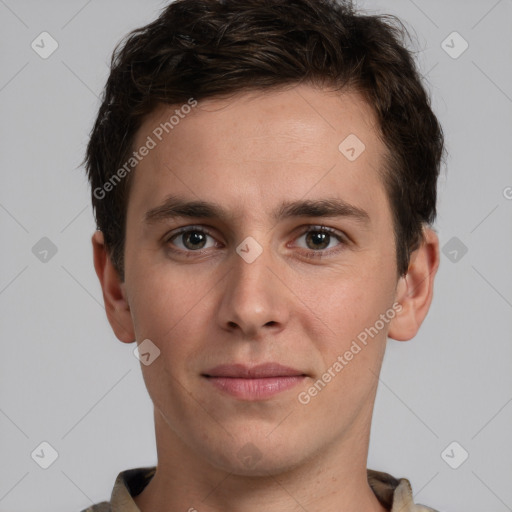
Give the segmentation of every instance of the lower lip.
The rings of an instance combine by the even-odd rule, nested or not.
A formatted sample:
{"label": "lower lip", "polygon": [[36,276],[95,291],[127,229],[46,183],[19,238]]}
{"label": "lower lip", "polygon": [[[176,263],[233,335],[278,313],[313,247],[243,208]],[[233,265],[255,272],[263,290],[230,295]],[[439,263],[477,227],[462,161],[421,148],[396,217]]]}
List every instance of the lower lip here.
{"label": "lower lip", "polygon": [[217,388],[237,398],[248,400],[260,400],[269,398],[283,391],[289,390],[304,380],[305,376],[285,376],[281,377],[251,378],[210,377],[206,377],[208,381]]}

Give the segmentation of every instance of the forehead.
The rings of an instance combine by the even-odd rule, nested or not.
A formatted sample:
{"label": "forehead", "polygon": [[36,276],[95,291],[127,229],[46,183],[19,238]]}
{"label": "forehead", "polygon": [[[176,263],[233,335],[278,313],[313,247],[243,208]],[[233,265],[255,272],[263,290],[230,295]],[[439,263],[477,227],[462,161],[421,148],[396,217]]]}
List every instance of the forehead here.
{"label": "forehead", "polygon": [[191,199],[216,200],[221,197],[225,204],[237,209],[239,214],[251,207],[253,216],[274,210],[275,203],[284,196],[290,199],[336,196],[349,200],[353,197],[375,210],[381,202],[387,202],[379,174],[385,149],[378,135],[376,118],[371,108],[357,92],[334,92],[304,85],[283,90],[244,92],[226,99],[212,98],[200,101],[192,108],[185,108],[181,105],[161,105],[146,118],[135,138],[134,148],[141,148],[150,138],[155,145],[138,164],[132,180],[129,209],[147,209],[159,203],[170,193],[184,195]]}

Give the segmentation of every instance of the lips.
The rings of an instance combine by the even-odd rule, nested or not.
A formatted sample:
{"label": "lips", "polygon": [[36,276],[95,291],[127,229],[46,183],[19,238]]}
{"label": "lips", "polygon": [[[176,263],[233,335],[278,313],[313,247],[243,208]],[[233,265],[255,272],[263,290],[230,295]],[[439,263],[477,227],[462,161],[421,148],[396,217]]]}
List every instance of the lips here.
{"label": "lips", "polygon": [[202,374],[216,389],[240,400],[255,401],[269,399],[277,394],[295,387],[306,378],[306,374],[296,369],[275,363],[266,363],[250,367],[240,364],[226,364],[217,366]]}
{"label": "lips", "polygon": [[266,363],[250,367],[240,364],[226,364],[217,366],[208,371],[203,374],[207,377],[215,377],[238,378],[254,379],[274,377],[305,376],[305,374],[299,370],[276,363]]}

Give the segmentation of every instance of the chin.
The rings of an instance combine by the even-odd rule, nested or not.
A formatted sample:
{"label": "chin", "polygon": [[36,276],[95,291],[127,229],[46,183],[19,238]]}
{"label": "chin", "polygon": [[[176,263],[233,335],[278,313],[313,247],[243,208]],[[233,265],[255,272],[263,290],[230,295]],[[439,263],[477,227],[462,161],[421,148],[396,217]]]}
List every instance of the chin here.
{"label": "chin", "polygon": [[211,462],[216,466],[223,470],[238,476],[267,477],[281,474],[289,471],[300,465],[299,454],[296,449],[291,446],[288,448],[281,444],[279,447],[269,446],[268,439],[265,447],[263,447],[263,441],[259,441],[259,446],[254,442],[249,441],[239,444],[232,443],[228,446],[233,450],[228,453],[212,453]]}

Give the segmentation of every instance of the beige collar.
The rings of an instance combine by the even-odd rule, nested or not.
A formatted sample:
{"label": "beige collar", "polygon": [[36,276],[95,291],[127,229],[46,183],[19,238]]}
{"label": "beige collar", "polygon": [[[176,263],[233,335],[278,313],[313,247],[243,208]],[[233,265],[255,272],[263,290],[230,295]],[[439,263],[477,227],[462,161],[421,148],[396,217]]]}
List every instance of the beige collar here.
{"label": "beige collar", "polygon": [[[140,493],[149,482],[154,475],[156,470],[155,466],[130,469],[119,473],[113,489],[110,502],[101,502],[81,512],[140,512],[132,497]],[[382,505],[392,512],[438,512],[431,508],[414,503],[411,485],[408,479],[404,478],[397,479],[387,473],[368,469],[368,481],[370,486]]]}

